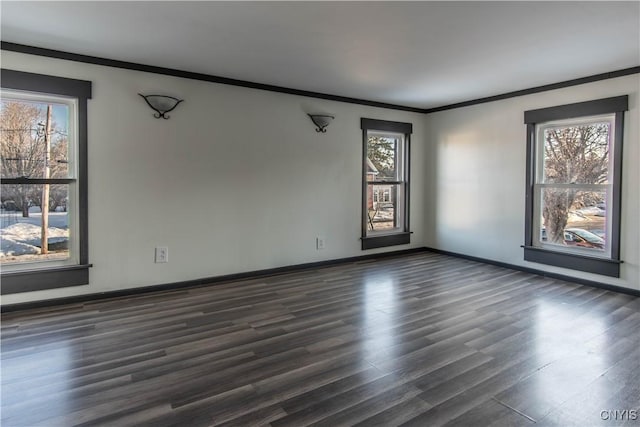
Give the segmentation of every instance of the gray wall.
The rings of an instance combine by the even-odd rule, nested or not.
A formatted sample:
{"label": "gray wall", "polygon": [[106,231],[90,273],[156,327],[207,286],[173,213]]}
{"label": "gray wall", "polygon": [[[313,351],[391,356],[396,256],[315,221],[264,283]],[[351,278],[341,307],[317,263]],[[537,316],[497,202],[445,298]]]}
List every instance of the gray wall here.
{"label": "gray wall", "polygon": [[[3,296],[2,304],[17,303],[146,286],[400,249],[426,246],[640,290],[640,197],[638,167],[640,163],[638,97],[640,78],[636,75],[426,115],[361,106],[59,60],[2,51],[2,67],[93,81],[94,95],[89,104],[89,208],[91,285]],[[523,262],[525,135],[523,111],[624,94],[630,94],[624,149],[622,233],[622,278],[614,279]],[[360,117],[413,122],[411,177],[411,245],[364,252],[360,250],[361,150]],[[185,99],[167,121],[154,119],[138,93],[165,92]],[[326,112],[337,116],[326,134],[317,134],[306,112]],[[169,246],[169,264],[153,264],[155,246]],[[315,250],[315,236],[326,237],[326,250]]]}

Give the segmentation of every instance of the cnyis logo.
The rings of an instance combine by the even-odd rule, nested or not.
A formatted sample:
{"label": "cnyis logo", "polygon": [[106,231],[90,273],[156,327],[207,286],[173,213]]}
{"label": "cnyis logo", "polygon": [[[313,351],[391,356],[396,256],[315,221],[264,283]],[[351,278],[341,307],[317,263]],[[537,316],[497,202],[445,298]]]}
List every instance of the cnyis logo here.
{"label": "cnyis logo", "polygon": [[602,410],[600,413],[600,418],[603,420],[628,421],[633,421],[638,420],[638,410]]}

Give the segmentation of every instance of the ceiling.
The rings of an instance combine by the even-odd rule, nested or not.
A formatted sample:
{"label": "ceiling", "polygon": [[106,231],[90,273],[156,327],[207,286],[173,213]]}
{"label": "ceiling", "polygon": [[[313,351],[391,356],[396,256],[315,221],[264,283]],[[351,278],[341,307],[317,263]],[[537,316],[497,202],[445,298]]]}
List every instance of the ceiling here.
{"label": "ceiling", "polygon": [[640,2],[382,2],[113,2],[24,2],[2,1],[0,5],[2,41],[69,52],[328,94],[427,109],[632,67],[640,65]]}

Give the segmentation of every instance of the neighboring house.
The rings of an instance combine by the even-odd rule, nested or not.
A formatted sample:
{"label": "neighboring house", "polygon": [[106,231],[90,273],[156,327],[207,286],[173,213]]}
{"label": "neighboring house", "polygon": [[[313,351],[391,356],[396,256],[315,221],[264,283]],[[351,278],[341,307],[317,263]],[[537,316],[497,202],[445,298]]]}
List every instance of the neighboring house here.
{"label": "neighboring house", "polygon": [[[373,223],[386,222],[393,221],[393,215],[391,212],[391,218],[387,218],[389,215],[381,215],[381,209],[390,207],[393,199],[392,197],[393,185],[385,184],[379,184],[371,185],[367,185],[367,206],[369,223],[372,230],[374,227]],[[379,175],[379,171],[368,157],[366,160],[367,166],[367,182],[375,181],[377,176]],[[378,229],[378,225],[374,228]]]}

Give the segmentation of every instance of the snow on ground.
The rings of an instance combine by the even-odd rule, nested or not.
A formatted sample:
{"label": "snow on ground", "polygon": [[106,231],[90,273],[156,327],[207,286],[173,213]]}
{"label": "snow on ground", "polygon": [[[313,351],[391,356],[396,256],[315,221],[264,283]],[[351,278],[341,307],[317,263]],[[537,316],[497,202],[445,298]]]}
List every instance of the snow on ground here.
{"label": "snow on ground", "polygon": [[2,236],[0,239],[0,258],[15,255],[36,254],[40,254],[40,248],[30,245],[7,239]]}
{"label": "snow on ground", "polygon": [[[17,222],[2,228],[0,231],[0,257],[16,255],[36,254],[40,254],[41,232],[41,226],[33,223],[34,218],[28,222]],[[56,227],[48,227],[48,243],[50,244],[63,242],[69,240],[69,230]]]}

